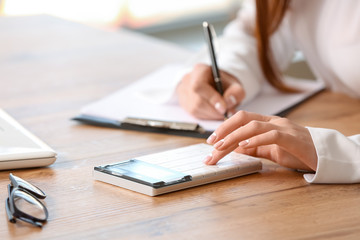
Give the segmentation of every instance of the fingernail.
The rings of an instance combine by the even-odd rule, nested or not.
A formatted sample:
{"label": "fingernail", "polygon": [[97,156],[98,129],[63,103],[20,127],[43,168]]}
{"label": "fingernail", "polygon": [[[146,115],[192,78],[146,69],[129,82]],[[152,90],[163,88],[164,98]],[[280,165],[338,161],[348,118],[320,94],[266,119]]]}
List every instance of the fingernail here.
{"label": "fingernail", "polygon": [[214,132],[208,137],[207,142],[209,144],[213,144],[216,138],[216,133]]}
{"label": "fingernail", "polygon": [[249,144],[250,140],[248,138],[247,140],[241,141],[238,145],[241,147],[243,147]]}
{"label": "fingernail", "polygon": [[221,102],[217,102],[215,105],[215,109],[221,114],[224,114],[226,112],[226,108],[219,103]]}
{"label": "fingernail", "polygon": [[212,153],[208,154],[210,155],[207,155],[203,161],[206,165],[207,164],[211,161],[213,156],[212,157]]}
{"label": "fingernail", "polygon": [[232,95],[230,95],[226,100],[228,107],[229,108],[231,108],[235,106],[236,104],[237,106],[237,103],[236,98]]}
{"label": "fingernail", "polygon": [[218,148],[222,146],[225,140],[223,139],[221,139],[221,140],[217,142],[214,146],[214,148]]}

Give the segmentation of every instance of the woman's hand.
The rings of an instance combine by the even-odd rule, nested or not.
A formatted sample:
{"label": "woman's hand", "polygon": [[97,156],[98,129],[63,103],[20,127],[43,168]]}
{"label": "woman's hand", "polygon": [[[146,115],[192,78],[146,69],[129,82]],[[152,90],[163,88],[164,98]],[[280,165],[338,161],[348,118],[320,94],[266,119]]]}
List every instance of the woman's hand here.
{"label": "woman's hand", "polygon": [[240,111],[226,121],[208,138],[207,142],[214,145],[214,150],[211,155],[206,157],[204,161],[207,164],[215,164],[223,157],[232,151],[262,158],[266,158],[283,166],[296,169],[311,170],[316,170],[317,164],[317,153],[308,129],[295,124],[287,119],[274,116],[265,116],[244,111]]}
{"label": "woman's hand", "polygon": [[190,73],[186,74],[177,87],[177,92],[180,104],[187,112],[200,119],[224,119],[224,112],[234,113],[236,108],[241,102],[245,95],[245,93],[239,81],[234,77],[226,72],[220,71],[221,78],[224,91],[223,97],[220,95],[215,88],[214,80],[210,66],[203,64],[197,64]]}

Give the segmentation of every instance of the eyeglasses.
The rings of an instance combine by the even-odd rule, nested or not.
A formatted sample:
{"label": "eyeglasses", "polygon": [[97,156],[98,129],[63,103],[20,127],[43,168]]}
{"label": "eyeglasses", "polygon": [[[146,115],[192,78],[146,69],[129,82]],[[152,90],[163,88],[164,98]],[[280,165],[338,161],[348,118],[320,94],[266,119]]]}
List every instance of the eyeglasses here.
{"label": "eyeglasses", "polygon": [[17,219],[34,225],[40,227],[42,227],[44,223],[46,223],[48,216],[48,211],[44,204],[38,199],[46,199],[46,194],[42,190],[35,186],[20,178],[15,176],[10,173],[9,177],[11,182],[8,186],[8,198],[6,199],[5,206],[9,221],[12,223],[15,223]]}

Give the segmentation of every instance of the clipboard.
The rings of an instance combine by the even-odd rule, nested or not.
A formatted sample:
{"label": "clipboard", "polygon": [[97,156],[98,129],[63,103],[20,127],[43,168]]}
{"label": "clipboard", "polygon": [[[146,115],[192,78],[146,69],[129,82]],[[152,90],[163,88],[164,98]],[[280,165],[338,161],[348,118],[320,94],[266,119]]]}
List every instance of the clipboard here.
{"label": "clipboard", "polygon": [[207,131],[198,124],[197,123],[177,122],[173,122],[165,121],[150,119],[130,118],[126,118],[122,121],[113,120],[105,118],[93,116],[85,115],[83,114],[78,116],[71,119],[84,123],[92,125],[105,127],[116,128],[125,130],[129,130],[146,132],[159,133],[180,136],[185,136],[199,138],[208,138],[212,133],[212,131]]}
{"label": "clipboard", "polygon": [[[173,100],[173,93],[179,78],[177,74],[181,68],[177,65],[172,64],[163,67],[124,88],[119,90],[114,93],[88,105],[81,109],[81,114],[71,119],[87,124],[99,126],[138,131],[159,133],[200,138],[206,138],[224,121],[204,120],[200,120],[193,117],[180,107],[178,103]],[[284,93],[275,89],[268,84],[264,84],[262,89],[258,95],[252,100],[244,105],[240,106],[237,110],[242,110],[259,113],[265,115],[274,115],[283,116],[298,105],[324,89],[324,85],[321,81],[317,81],[304,79],[294,79],[287,76],[287,84],[288,84],[303,91],[299,93]]]}

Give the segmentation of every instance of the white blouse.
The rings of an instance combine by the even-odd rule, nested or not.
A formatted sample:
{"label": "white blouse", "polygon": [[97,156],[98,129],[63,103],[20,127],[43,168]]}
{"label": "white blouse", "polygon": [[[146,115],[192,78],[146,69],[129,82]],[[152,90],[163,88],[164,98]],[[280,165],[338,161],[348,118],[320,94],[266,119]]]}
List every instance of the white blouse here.
{"label": "white blouse", "polygon": [[[279,28],[271,37],[271,44],[275,59],[281,70],[285,70],[293,58],[295,51],[300,50],[304,55],[309,65],[316,76],[324,82],[326,86],[334,91],[343,92],[353,97],[360,98],[360,1],[356,0],[341,1],[337,0],[292,0],[289,8]],[[237,18],[226,27],[220,42],[220,50],[218,54],[219,67],[237,77],[243,85],[246,95],[244,102],[249,101],[257,95],[265,79],[258,62],[256,43],[253,33],[255,22],[255,6],[253,1],[246,1],[239,13]],[[316,183],[349,183],[360,182],[360,134],[347,137],[336,131],[328,129],[312,128],[308,127],[314,142],[318,157],[318,166],[315,174],[304,174],[305,179],[309,182]],[[200,57],[204,62],[206,58]]]}

